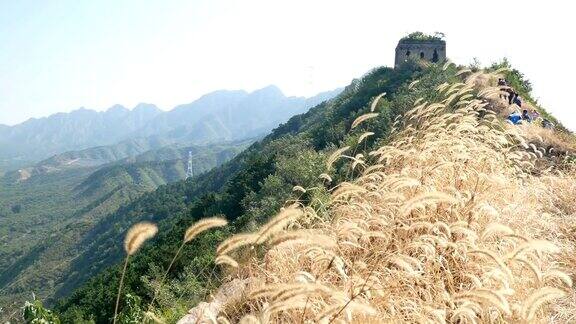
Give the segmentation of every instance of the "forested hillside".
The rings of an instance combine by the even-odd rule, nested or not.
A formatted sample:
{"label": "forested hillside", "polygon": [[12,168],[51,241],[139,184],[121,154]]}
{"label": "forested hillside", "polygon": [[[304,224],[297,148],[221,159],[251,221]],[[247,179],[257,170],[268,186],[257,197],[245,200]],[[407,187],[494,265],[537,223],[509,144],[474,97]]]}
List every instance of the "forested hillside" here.
{"label": "forested hillside", "polygon": [[32,172],[44,173],[67,168],[88,167],[94,167],[132,157],[162,148],[167,146],[171,146],[171,142],[158,138],[138,138],[124,141],[111,145],[93,147],[77,151],[69,151],[52,156],[31,166]]}
{"label": "forested hillside", "polygon": [[[223,316],[233,322],[241,319],[295,321],[299,318],[335,320],[340,316],[368,321],[382,316],[393,320],[466,320],[546,318],[553,311],[534,313],[547,299],[536,306],[525,303],[546,293],[550,299],[574,293],[571,289],[571,273],[564,267],[555,269],[542,253],[554,250],[546,239],[560,245],[564,263],[570,264],[568,242],[542,230],[522,229],[515,210],[508,208],[517,195],[549,200],[557,194],[560,207],[534,201],[529,207],[561,218],[563,226],[555,229],[569,236],[565,218],[573,209],[564,206],[574,167],[575,139],[530,97],[531,84],[505,61],[484,70],[410,60],[395,69],[380,67],[352,82],[339,96],[291,119],[227,163],[189,180],[161,186],[111,213],[104,213],[77,237],[61,231],[54,238],[76,248],[74,257],[69,259],[69,269],[54,288],[56,300],[44,300],[64,323],[92,322],[105,323],[112,321],[125,251],[122,243],[129,227],[144,220],[158,225],[158,234],[128,260],[120,296],[119,322],[140,322],[149,319],[176,322],[199,302],[220,296],[218,288],[236,287],[239,295],[212,303],[193,312],[183,319],[191,323],[204,316]],[[538,125],[512,126],[504,122],[512,107],[505,104],[495,78],[505,76],[510,87],[521,94],[525,107],[536,110],[555,124],[555,131],[545,130]],[[229,226],[204,233],[184,245],[182,239],[192,224],[212,215],[227,219]],[[75,186],[85,195],[91,195],[90,184],[98,183],[98,179],[133,178],[133,169],[110,167],[93,174],[95,178]],[[420,277],[423,285],[415,295],[393,288],[409,281]],[[365,288],[368,284],[398,297],[387,302]],[[536,285],[523,274],[522,263],[537,279]],[[141,164],[154,168],[143,155],[131,167]],[[157,176],[148,174],[136,177],[146,184]],[[245,288],[260,301],[243,299]],[[177,153],[169,149],[155,152],[169,157]],[[426,259],[425,254],[436,253],[445,259]],[[552,192],[548,182],[557,183],[561,191]],[[533,226],[546,226],[523,207],[534,219]],[[538,186],[542,191],[527,189],[522,183]],[[283,289],[295,292],[284,301]],[[249,248],[227,253],[246,244]],[[102,182],[96,188],[114,187]],[[408,300],[414,309],[397,300]],[[410,244],[421,239],[424,246]],[[496,191],[512,190],[504,196]],[[494,215],[510,215],[511,220]],[[165,176],[170,172],[155,169]]]}
{"label": "forested hillside", "polygon": [[[11,173],[0,179],[0,269],[0,304],[3,308],[20,304],[33,291],[39,298],[50,299],[57,291],[62,294],[76,285],[70,282],[75,273],[88,273],[75,262],[89,247],[79,243],[89,232],[97,235],[115,226],[114,222],[101,222],[111,213],[115,212],[119,207],[160,186],[184,179],[187,166],[188,152],[192,152],[193,172],[200,174],[231,159],[253,141],[245,141],[210,146],[167,147],[158,152],[153,150],[136,157],[97,167],[54,167],[48,172],[36,172],[28,179],[21,179],[18,172]],[[94,265],[95,272],[99,269]]]}

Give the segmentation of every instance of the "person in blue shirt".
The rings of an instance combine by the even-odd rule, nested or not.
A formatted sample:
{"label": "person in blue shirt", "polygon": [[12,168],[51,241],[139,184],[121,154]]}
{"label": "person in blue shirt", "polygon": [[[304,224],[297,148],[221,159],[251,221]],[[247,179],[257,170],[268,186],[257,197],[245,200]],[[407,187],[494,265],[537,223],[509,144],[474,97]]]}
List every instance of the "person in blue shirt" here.
{"label": "person in blue shirt", "polygon": [[511,123],[515,125],[521,124],[522,122],[522,115],[517,111],[512,112],[507,118],[507,120]]}

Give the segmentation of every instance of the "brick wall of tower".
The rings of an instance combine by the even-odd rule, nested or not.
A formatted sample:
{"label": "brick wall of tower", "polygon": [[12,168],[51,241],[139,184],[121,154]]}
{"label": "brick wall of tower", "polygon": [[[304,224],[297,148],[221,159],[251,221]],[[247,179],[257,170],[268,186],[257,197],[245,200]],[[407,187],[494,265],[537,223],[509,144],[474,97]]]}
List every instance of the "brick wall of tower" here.
{"label": "brick wall of tower", "polygon": [[421,59],[432,62],[441,62],[446,60],[446,46],[445,42],[435,42],[399,42],[396,48],[395,63],[395,67],[410,59]]}

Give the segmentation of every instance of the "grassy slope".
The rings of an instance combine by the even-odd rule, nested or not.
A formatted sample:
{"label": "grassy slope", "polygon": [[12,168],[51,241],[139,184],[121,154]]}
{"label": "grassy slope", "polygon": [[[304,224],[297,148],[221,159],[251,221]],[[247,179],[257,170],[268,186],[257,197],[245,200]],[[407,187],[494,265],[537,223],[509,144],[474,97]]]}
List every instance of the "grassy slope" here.
{"label": "grassy slope", "polygon": [[[126,161],[99,168],[71,168],[66,170],[36,175],[24,182],[15,182],[13,177],[1,178],[0,195],[0,239],[3,243],[0,252],[0,266],[3,270],[0,276],[0,305],[20,305],[24,298],[28,298],[31,290],[41,298],[48,298],[58,291],[63,292],[63,280],[83,270],[75,267],[74,260],[87,248],[78,244],[88,232],[110,213],[115,211],[121,206],[162,185],[183,179],[186,171],[186,164],[180,159],[156,162],[151,160],[187,156],[187,148],[172,151],[170,156],[163,151],[157,154],[151,152],[136,158],[139,162]],[[244,148],[248,143],[237,143],[233,145],[221,145],[208,148],[191,148],[194,152],[195,172],[201,173],[230,159]],[[11,211],[13,205],[21,205],[21,210],[18,214]],[[67,289],[72,289],[74,285],[66,284]]]}
{"label": "grassy slope", "polygon": [[[219,315],[227,322],[332,322],[428,322],[432,323],[555,322],[571,322],[576,314],[575,291],[572,287],[576,262],[574,255],[574,204],[576,165],[565,157],[576,153],[576,138],[560,129],[551,132],[533,124],[509,125],[497,115],[511,107],[498,97],[497,73],[463,73],[465,83],[448,84],[436,92],[421,94],[430,84],[414,83],[412,91],[422,96],[421,104],[403,115],[393,136],[372,147],[352,144],[352,149],[363,153],[352,160],[338,153],[333,160],[337,166],[356,174],[331,184],[331,194],[321,206],[302,200],[307,215],[294,226],[275,226],[276,217],[253,234],[259,238],[263,235],[285,237],[275,242],[267,240],[261,245],[253,243],[231,255],[241,261],[241,268],[229,270],[225,294],[214,292],[217,302],[202,315],[199,307],[187,322],[193,322]],[[351,135],[377,129],[378,120],[350,131]],[[251,283],[243,287],[235,277]],[[262,253],[247,254],[254,249]],[[550,148],[549,143],[561,144]]]}

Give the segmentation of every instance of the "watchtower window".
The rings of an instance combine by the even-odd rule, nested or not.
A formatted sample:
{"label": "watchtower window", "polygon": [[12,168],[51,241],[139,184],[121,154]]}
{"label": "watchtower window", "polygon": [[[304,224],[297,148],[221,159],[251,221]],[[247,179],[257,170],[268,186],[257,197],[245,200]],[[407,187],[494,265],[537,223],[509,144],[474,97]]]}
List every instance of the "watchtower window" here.
{"label": "watchtower window", "polygon": [[409,49],[408,51],[407,49],[406,56],[409,57],[411,53]]}
{"label": "watchtower window", "polygon": [[432,62],[438,62],[439,58],[436,48],[433,53]]}
{"label": "watchtower window", "polygon": [[420,54],[420,58],[423,59],[425,58],[424,52],[421,52]]}

